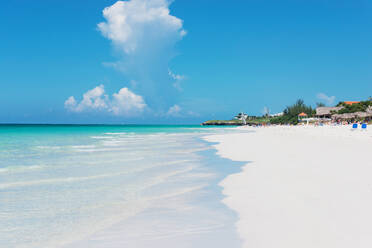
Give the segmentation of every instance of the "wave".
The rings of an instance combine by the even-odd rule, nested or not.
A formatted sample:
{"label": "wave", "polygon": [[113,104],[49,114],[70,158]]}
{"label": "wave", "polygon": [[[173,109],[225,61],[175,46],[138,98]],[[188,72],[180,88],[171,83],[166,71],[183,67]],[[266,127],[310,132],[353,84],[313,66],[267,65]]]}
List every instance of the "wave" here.
{"label": "wave", "polygon": [[[103,134],[107,135],[119,135],[128,134],[128,132],[108,132]],[[133,132],[132,134],[134,134]]]}
{"label": "wave", "polygon": [[[164,166],[168,166],[186,162],[189,160],[181,160],[179,161],[174,161],[166,163],[159,163],[147,168],[140,168],[128,171],[114,173],[97,175],[81,177],[75,177],[57,178],[37,180],[17,182],[2,184],[0,184],[0,190],[5,190],[5,189],[22,187],[31,186],[45,185],[49,184],[72,183],[82,181],[94,180],[99,179],[119,176],[127,174],[136,173],[144,171],[152,168]],[[192,168],[190,165],[188,168],[176,171],[170,172],[167,174],[161,176],[161,178],[166,178],[190,171]]]}
{"label": "wave", "polygon": [[78,149],[83,148],[81,149],[88,148],[94,148],[97,146],[93,145],[73,145],[75,146],[69,146],[72,148],[76,148]]}
{"label": "wave", "polygon": [[61,146],[35,146],[35,148],[40,149],[44,149],[42,150],[47,149],[51,149],[58,150],[62,148]]}
{"label": "wave", "polygon": [[112,139],[112,137],[108,136],[90,136],[90,138],[97,139]]}
{"label": "wave", "polygon": [[2,190],[12,188],[41,185],[49,184],[64,183],[70,183],[80,181],[94,180],[97,179],[109,177],[118,176],[127,173],[116,173],[114,174],[107,174],[91,176],[81,177],[76,177],[56,178],[50,179],[36,180],[30,181],[16,182],[4,184],[0,184],[0,190]]}
{"label": "wave", "polygon": [[38,165],[33,165],[31,166],[12,166],[1,168],[0,169],[0,174],[7,173],[20,173],[28,171],[37,170],[39,170],[45,167],[46,166]]}

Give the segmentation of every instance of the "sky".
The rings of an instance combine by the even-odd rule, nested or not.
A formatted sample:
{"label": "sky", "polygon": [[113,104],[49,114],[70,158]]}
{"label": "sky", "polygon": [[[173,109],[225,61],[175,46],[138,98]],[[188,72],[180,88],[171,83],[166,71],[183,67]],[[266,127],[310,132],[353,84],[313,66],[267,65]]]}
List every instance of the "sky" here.
{"label": "sky", "polygon": [[1,38],[0,43],[0,123],[49,123],[196,124],[209,119],[230,119],[239,112],[243,111],[251,115],[262,115],[265,108],[276,114],[300,98],[314,107],[317,102],[333,105],[340,101],[368,99],[372,94],[372,0],[311,0],[228,0],[131,0],[127,1],[95,0],[86,1],[80,0],[10,0],[1,2],[0,13]]}

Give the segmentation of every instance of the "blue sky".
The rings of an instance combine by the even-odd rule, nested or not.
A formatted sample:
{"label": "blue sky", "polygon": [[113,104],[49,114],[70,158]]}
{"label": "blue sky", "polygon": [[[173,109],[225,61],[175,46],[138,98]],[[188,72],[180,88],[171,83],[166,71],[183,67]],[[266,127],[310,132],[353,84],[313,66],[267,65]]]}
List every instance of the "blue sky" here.
{"label": "blue sky", "polygon": [[[321,101],[330,104],[343,100],[356,100],[365,99],[372,95],[372,1],[292,0],[279,1],[237,0],[225,1],[213,0],[175,0],[170,5],[164,0],[133,0],[119,3],[109,0],[73,1],[59,0],[9,0],[1,3],[0,14],[0,27],[2,31],[0,46],[0,123],[196,123],[208,119],[221,119],[230,118],[240,110],[259,116],[266,105],[274,114],[299,98],[312,105]],[[128,23],[118,21],[122,17],[127,17]],[[101,11],[110,6],[105,17]]]}

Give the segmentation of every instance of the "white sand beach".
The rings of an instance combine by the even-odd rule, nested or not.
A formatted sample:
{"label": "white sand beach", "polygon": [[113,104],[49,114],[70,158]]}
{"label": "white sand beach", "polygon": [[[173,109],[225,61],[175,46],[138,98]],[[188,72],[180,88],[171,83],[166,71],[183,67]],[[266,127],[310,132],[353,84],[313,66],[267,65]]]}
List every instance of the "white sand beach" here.
{"label": "white sand beach", "polygon": [[[225,196],[224,202],[240,215],[236,226],[246,248],[334,248],[350,247],[367,248],[372,248],[372,130],[364,131],[352,131],[350,126],[337,127],[329,126],[320,127],[306,126],[297,127],[275,127],[259,128],[243,127],[244,132],[209,136],[205,139],[212,142],[219,142],[215,146],[222,157],[237,161],[248,161],[241,173],[231,175],[221,182]],[[245,130],[255,131],[250,133]]]}

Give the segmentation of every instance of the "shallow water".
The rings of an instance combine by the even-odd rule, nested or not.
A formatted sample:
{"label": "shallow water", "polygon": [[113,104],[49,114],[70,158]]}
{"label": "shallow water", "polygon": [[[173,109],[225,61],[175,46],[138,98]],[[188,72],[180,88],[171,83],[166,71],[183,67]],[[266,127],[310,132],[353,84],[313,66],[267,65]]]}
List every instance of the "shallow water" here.
{"label": "shallow water", "polygon": [[70,247],[180,247],[241,247],[234,226],[237,216],[221,203],[221,188],[216,185],[227,175],[239,170],[238,164],[218,158],[208,144],[200,139],[203,135],[224,132],[234,132],[228,128],[209,128],[194,126],[85,126],[2,125],[0,129],[0,247]]}

